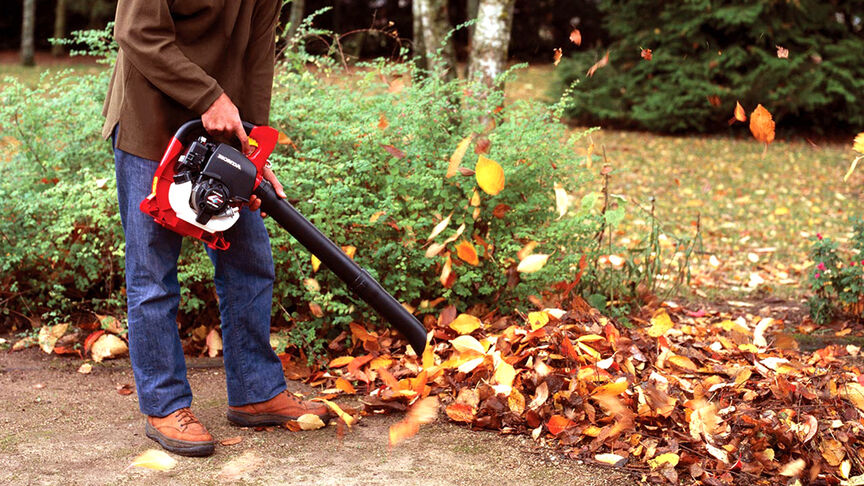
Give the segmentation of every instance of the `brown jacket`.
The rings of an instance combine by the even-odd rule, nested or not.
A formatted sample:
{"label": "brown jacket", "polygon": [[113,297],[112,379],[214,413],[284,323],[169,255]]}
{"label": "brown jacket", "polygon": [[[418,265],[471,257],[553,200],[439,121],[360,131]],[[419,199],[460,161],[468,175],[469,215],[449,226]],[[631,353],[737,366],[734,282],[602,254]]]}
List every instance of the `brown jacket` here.
{"label": "brown jacket", "polygon": [[116,13],[114,36],[120,48],[103,110],[106,119],[101,136],[108,138],[119,122],[117,148],[145,159],[159,160],[176,129],[184,122],[200,116],[224,91],[237,106],[243,119],[260,126],[268,123],[275,53],[275,27],[281,4],[280,0],[119,0]]}

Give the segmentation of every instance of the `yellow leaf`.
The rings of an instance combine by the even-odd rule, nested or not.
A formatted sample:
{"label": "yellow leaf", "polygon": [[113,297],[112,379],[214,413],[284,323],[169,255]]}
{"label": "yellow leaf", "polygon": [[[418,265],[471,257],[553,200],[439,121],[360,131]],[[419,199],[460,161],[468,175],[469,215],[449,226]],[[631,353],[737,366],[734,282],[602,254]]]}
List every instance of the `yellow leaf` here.
{"label": "yellow leaf", "polygon": [[415,435],[419,430],[419,426],[434,421],[437,417],[439,405],[437,397],[428,397],[418,401],[408,410],[405,419],[391,426],[389,432],[389,442],[390,446],[395,445],[402,441]]}
{"label": "yellow leaf", "polygon": [[477,183],[483,191],[492,196],[496,195],[504,188],[505,182],[505,176],[502,167],[496,162],[480,154],[475,169],[475,174]]}
{"label": "yellow leaf", "polygon": [[864,155],[864,132],[860,132],[855,138],[853,144],[853,150],[854,150]]}
{"label": "yellow leaf", "polygon": [[433,239],[443,231],[449,225],[452,216],[452,213],[445,218],[435,226],[430,234],[427,238],[427,242]]}
{"label": "yellow leaf", "polygon": [[549,315],[544,311],[537,312],[530,312],[528,315],[528,320],[531,330],[534,331],[543,327],[549,322]]}
{"label": "yellow leaf", "polygon": [[149,449],[134,459],[130,466],[130,467],[134,466],[147,468],[162,471],[170,470],[176,465],[177,461],[165,452],[161,450]]}
{"label": "yellow leaf", "polygon": [[672,453],[666,453],[656,456],[655,458],[648,460],[648,464],[652,469],[656,469],[663,466],[667,464],[671,465],[671,467],[676,467],[679,461],[679,458],[678,454]]}
{"label": "yellow leaf", "polygon": [[734,118],[739,121],[741,122],[745,122],[747,118],[744,110],[740,103],[736,101],[736,106],[734,110]]}
{"label": "yellow leaf", "polygon": [[374,213],[373,214],[368,221],[371,223],[375,223],[382,216],[386,214],[386,212],[384,211],[378,211]]}
{"label": "yellow leaf", "polygon": [[515,370],[512,365],[503,360],[498,364],[493,377],[493,381],[498,384],[511,387],[515,378],[516,374]]}
{"label": "yellow leaf", "polygon": [[820,446],[820,451],[822,456],[829,465],[834,466],[839,466],[845,457],[845,450],[843,444],[839,441],[835,439],[824,439]]}
{"label": "yellow leaf", "polygon": [[476,317],[466,314],[460,314],[450,323],[449,327],[457,332],[461,335],[469,334],[475,330],[482,326],[482,322]]}
{"label": "yellow leaf", "polygon": [[472,139],[470,136],[463,139],[458,145],[456,149],[450,158],[447,172],[445,176],[447,178],[453,177],[459,173],[458,168],[462,161]]}
{"label": "yellow leaf", "polygon": [[471,198],[470,201],[470,205],[475,208],[480,206],[481,202],[482,202],[478,191],[475,188]]}
{"label": "yellow leaf", "polygon": [[311,430],[316,430],[324,427],[325,425],[321,418],[314,414],[309,413],[300,416],[296,421],[302,430],[306,431]]}
{"label": "yellow leaf", "polygon": [[64,335],[69,325],[65,323],[52,326],[42,326],[39,332],[38,341],[40,348],[46,353],[50,354],[53,352],[55,345],[59,338]]}
{"label": "yellow leaf", "polygon": [[626,391],[629,385],[628,381],[625,379],[621,379],[618,381],[599,386],[593,391],[592,395],[597,396],[603,395],[612,396],[617,396]]}
{"label": "yellow leaf", "polygon": [[349,246],[343,246],[341,247],[343,251],[347,256],[353,260],[356,253],[356,247],[348,245]]}
{"label": "yellow leaf", "polygon": [[569,203],[569,199],[566,192],[561,184],[556,182],[553,186],[555,194],[556,208],[559,215],[559,219],[565,215],[567,211]]}
{"label": "yellow leaf", "polygon": [[313,270],[313,272],[317,272],[321,264],[321,261],[315,255],[311,255],[311,262]]}
{"label": "yellow leaf", "polygon": [[91,355],[94,361],[98,363],[107,358],[113,358],[125,355],[128,351],[128,348],[125,342],[120,338],[112,334],[103,334],[94,342],[91,348]]}
{"label": "yellow leaf", "polygon": [[864,411],[864,386],[856,382],[851,382],[839,386],[837,396],[850,402],[861,411]]}
{"label": "yellow leaf", "polygon": [[666,311],[661,308],[655,314],[651,320],[652,327],[647,332],[649,336],[658,338],[666,334],[674,325]]}
{"label": "yellow leaf", "polygon": [[526,403],[525,402],[525,398],[517,388],[513,388],[508,398],[508,406],[510,410],[520,416],[525,410]]}
{"label": "yellow leaf", "polygon": [[479,258],[476,251],[475,247],[469,242],[463,239],[456,247],[457,255],[460,259],[473,266],[479,266]]}
{"label": "yellow leaf", "polygon": [[223,348],[223,342],[221,336],[215,328],[211,329],[206,338],[206,344],[208,352],[208,356],[212,358],[218,356],[218,354]]}
{"label": "yellow leaf", "polygon": [[430,332],[427,336],[427,344],[424,350],[422,357],[422,369],[427,370],[435,365],[435,359],[434,348],[431,344],[431,339],[432,333]]}
{"label": "yellow leaf", "polygon": [[859,156],[854,159],[851,164],[850,167],[847,172],[844,176],[843,180],[844,182],[848,180],[848,179],[854,171],[857,166],[858,163],[864,156]]}
{"label": "yellow leaf", "polygon": [[485,347],[476,339],[469,335],[463,335],[451,340],[450,343],[458,352],[463,353],[468,351],[472,351],[481,354],[485,354]]}
{"label": "yellow leaf", "polygon": [[450,280],[452,269],[452,260],[449,251],[446,256],[442,271],[439,277],[439,281],[443,287],[448,288],[453,284]]}
{"label": "yellow leaf", "polygon": [[750,128],[752,134],[758,141],[768,144],[774,141],[775,133],[775,124],[771,114],[760,103],[755,110],[751,113]]}
{"label": "yellow leaf", "polygon": [[324,399],[317,399],[328,407],[341,419],[342,419],[349,428],[357,421],[354,417],[347,413],[343,410],[336,404],[328,400]]}
{"label": "yellow leaf", "polygon": [[524,273],[532,273],[538,271],[543,268],[547,262],[550,255],[546,254],[533,254],[527,256],[521,261],[517,267],[517,272]]}

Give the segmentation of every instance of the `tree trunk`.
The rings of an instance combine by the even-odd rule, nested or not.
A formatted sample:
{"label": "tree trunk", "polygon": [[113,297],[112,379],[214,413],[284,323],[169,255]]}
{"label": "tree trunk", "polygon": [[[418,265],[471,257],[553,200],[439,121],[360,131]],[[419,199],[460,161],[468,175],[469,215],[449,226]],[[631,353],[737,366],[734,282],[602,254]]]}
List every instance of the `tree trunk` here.
{"label": "tree trunk", "polygon": [[303,19],[305,7],[305,0],[292,0],[291,5],[289,29],[287,35],[287,40],[291,41],[294,37]]}
{"label": "tree trunk", "polygon": [[417,4],[419,16],[421,20],[421,32],[426,52],[427,63],[433,72],[447,80],[457,77],[455,57],[455,50],[452,37],[447,39],[447,35],[453,28],[449,21],[448,6],[448,0],[413,0]]}
{"label": "tree trunk", "polygon": [[423,18],[421,14],[421,0],[413,0],[412,5],[413,31],[412,36],[413,51],[415,63],[418,69],[425,70],[428,68],[427,57],[427,52],[424,40],[423,29]]}
{"label": "tree trunk", "polygon": [[[467,0],[467,20],[477,19],[479,4],[479,0]],[[469,37],[468,35],[469,49],[470,47],[470,43],[473,37],[476,25],[477,24],[471,24],[468,29]]]}
{"label": "tree trunk", "polygon": [[21,49],[21,63],[26,66],[32,66],[35,64],[34,59],[34,37],[35,15],[35,0],[23,0],[22,26]]}
{"label": "tree trunk", "polygon": [[[57,0],[55,11],[54,33],[53,34],[54,39],[63,39],[66,35],[66,0]],[[65,50],[63,44],[52,44],[52,55],[56,57],[64,54]]]}
{"label": "tree trunk", "polygon": [[469,77],[481,80],[486,85],[493,87],[496,77],[503,72],[506,66],[507,56],[510,39],[515,0],[480,0],[479,4],[477,20],[471,44],[472,48],[469,63]]}

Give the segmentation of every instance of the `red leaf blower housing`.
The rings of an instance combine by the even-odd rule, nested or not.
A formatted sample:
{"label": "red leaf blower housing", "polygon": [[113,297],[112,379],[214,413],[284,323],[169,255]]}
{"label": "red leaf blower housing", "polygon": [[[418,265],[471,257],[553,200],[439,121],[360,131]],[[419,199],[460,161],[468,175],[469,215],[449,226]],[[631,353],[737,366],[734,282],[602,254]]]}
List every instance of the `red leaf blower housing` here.
{"label": "red leaf blower housing", "polygon": [[426,344],[426,331],[423,325],[395,299],[373,278],[295,209],[289,202],[278,197],[270,183],[263,178],[263,169],[278,140],[278,132],[271,127],[257,126],[244,122],[253,151],[247,156],[230,145],[211,141],[200,120],[192,120],[180,127],[169,144],[154,175],[152,193],[139,204],[142,211],[154,217],[157,223],[184,236],[191,236],[218,250],[226,250],[230,244],[222,234],[239,219],[239,209],[248,202],[253,194],[261,200],[261,208],[341,279],[353,293],[366,302],[404,335],[418,356],[422,354]]}

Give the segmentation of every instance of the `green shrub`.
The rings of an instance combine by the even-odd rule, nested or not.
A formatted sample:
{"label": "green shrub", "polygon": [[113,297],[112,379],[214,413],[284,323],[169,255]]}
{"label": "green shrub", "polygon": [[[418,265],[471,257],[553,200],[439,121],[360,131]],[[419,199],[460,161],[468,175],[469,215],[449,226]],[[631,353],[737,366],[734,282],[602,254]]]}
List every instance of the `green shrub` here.
{"label": "green shrub", "polygon": [[843,315],[859,319],[864,316],[864,256],[864,218],[853,219],[853,235],[848,249],[840,247],[837,242],[818,234],[814,237],[809,256],[815,263],[808,276],[809,287],[813,294],[808,300],[808,306],[811,318],[818,324],[825,324],[834,316]]}
{"label": "green shrub", "polygon": [[[604,23],[613,41],[610,46],[583,52],[563,61],[557,70],[559,91],[577,81],[573,107],[568,114],[585,123],[603,124],[665,132],[709,132],[724,129],[738,100],[750,112],[760,103],[770,110],[779,126],[797,126],[807,130],[853,130],[864,125],[864,105],[859,101],[864,89],[864,28],[861,23],[860,1],[822,2],[814,0],[779,2],[771,0],[662,2],[651,0],[618,0],[599,4],[605,16]],[[588,70],[608,50],[610,54],[609,65],[597,70],[593,77],[585,76]],[[647,61],[639,56],[643,48],[653,50],[653,60]],[[788,58],[778,58],[777,45],[789,50]]]}

